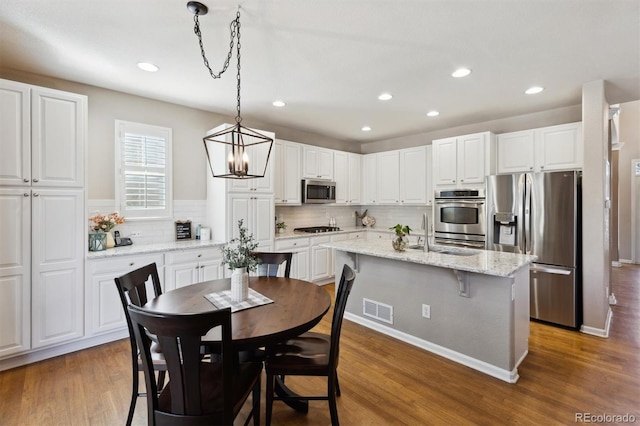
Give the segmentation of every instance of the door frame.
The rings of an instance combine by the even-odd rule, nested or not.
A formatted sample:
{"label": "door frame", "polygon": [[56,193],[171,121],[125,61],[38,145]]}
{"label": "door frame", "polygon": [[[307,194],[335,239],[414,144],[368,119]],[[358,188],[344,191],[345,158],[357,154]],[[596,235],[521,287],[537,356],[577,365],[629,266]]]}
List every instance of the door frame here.
{"label": "door frame", "polygon": [[638,217],[639,212],[636,206],[640,200],[638,193],[640,190],[640,183],[636,183],[640,178],[640,174],[636,174],[636,167],[640,167],[640,158],[631,160],[631,227],[632,234],[631,249],[631,261],[636,264],[640,263],[639,254],[640,256],[640,244],[638,236],[638,228],[640,224],[640,221]]}

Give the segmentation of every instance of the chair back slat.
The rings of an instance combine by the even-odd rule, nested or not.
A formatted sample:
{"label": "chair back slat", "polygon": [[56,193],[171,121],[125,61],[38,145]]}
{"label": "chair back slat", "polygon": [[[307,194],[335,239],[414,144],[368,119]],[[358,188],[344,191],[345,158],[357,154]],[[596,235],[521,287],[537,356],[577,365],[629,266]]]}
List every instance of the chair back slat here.
{"label": "chair back slat", "polygon": [[342,325],[348,297],[352,289],[355,278],[355,273],[349,266],[345,264],[342,273],[335,301],[331,331],[331,344],[329,357],[329,361],[332,365],[330,369],[336,370],[339,358],[339,344]]}

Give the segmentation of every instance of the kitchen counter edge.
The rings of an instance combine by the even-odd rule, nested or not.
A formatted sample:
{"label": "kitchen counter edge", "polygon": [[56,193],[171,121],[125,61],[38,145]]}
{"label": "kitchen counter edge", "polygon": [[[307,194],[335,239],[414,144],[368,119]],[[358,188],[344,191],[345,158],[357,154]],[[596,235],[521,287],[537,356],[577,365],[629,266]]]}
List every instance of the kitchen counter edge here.
{"label": "kitchen counter edge", "polygon": [[224,246],[224,242],[210,240],[206,241],[196,240],[190,240],[186,241],[178,241],[163,243],[135,245],[116,247],[101,251],[87,252],[86,260],[100,259],[123,256],[175,251],[203,248],[214,248]]}

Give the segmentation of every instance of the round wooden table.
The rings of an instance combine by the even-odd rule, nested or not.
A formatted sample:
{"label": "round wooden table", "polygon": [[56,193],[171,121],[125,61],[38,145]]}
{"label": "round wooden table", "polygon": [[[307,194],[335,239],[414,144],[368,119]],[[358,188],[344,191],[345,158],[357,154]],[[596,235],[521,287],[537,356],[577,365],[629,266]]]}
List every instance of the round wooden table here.
{"label": "round wooden table", "polygon": [[[290,278],[272,277],[250,277],[249,287],[274,301],[273,303],[249,308],[232,313],[232,336],[234,344],[240,350],[256,348],[272,345],[297,336],[313,328],[328,311],[331,305],[331,300],[326,290],[309,282]],[[218,309],[205,298],[206,294],[230,289],[230,278],[199,283],[183,287],[164,293],[145,304],[144,309],[156,312],[179,314],[199,313]],[[203,342],[211,341],[213,343],[219,340],[219,333],[215,329],[203,337]]]}

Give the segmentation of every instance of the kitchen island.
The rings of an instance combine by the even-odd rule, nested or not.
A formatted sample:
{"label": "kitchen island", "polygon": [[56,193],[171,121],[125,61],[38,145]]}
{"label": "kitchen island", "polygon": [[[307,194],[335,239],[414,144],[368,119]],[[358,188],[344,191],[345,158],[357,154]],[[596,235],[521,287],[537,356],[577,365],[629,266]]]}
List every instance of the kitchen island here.
{"label": "kitchen island", "polygon": [[356,269],[357,277],[347,304],[345,318],[427,350],[507,382],[514,383],[519,379],[517,367],[528,353],[529,319],[529,266],[536,258],[531,256],[481,250],[462,249],[437,246],[427,253],[420,249],[408,249],[403,252],[394,252],[390,241],[370,240],[352,240],[324,244],[336,250],[336,278],[345,263]]}

